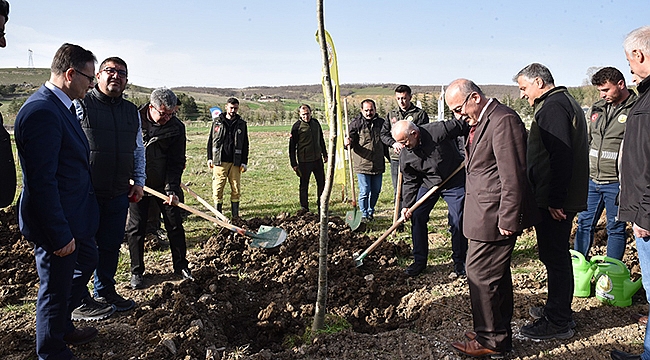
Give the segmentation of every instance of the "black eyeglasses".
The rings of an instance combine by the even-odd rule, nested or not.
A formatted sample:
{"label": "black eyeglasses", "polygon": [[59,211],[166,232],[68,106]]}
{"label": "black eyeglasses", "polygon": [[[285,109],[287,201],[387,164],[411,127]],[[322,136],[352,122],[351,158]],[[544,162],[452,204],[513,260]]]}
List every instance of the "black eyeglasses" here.
{"label": "black eyeglasses", "polygon": [[171,117],[175,115],[175,112],[170,113],[166,113],[162,112],[152,105],[151,104],[151,108],[152,108],[162,117]]}
{"label": "black eyeglasses", "polygon": [[105,68],[101,70],[105,72],[109,75],[114,75],[117,73],[119,77],[126,78],[128,75],[127,71],[123,70],[119,70],[115,68],[111,67],[105,67]]}
{"label": "black eyeglasses", "polygon": [[457,113],[455,114],[460,114],[462,111],[464,107],[470,98],[473,94],[475,92],[471,92],[466,98],[463,103],[459,106],[453,109],[452,112]]}
{"label": "black eyeglasses", "polygon": [[73,68],[73,70],[87,78],[91,83],[93,83],[95,79],[93,76],[88,75],[77,69]]}

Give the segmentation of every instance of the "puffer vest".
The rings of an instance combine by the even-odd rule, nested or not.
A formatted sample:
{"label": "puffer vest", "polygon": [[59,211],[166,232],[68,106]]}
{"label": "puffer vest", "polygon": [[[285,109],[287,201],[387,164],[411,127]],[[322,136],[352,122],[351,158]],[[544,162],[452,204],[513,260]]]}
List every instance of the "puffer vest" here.
{"label": "puffer vest", "polygon": [[138,131],[138,113],[136,105],[120,97],[114,98],[101,93],[96,86],[92,91],[87,94],[83,100],[84,114],[81,124],[89,143],[90,149],[90,161],[93,185],[97,196],[111,198],[127,193],[129,189],[129,181],[132,177],[134,166],[134,152],[136,145],[136,138]]}

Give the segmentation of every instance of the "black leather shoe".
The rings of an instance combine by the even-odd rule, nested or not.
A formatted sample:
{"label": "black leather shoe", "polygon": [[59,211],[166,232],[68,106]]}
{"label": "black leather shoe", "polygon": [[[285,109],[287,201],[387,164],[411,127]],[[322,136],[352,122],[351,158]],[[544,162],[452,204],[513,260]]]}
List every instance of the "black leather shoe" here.
{"label": "black leather shoe", "polygon": [[424,263],[417,263],[413,262],[405,271],[405,272],[408,276],[413,277],[417,276],[423,272],[426,268],[426,264]]}
{"label": "black leather shoe", "polygon": [[630,354],[622,351],[616,350],[612,350],[610,354],[612,359],[615,360],[640,360],[642,356],[638,355]]}
{"label": "black leather shoe", "polygon": [[77,328],[72,332],[64,335],[63,340],[68,344],[77,346],[78,345],[82,345],[87,343],[93,340],[98,334],[98,330],[93,327],[86,327],[82,328]]}
{"label": "black leather shoe", "polygon": [[180,277],[184,280],[191,280],[193,281],[194,279],[191,274],[191,272],[188,268],[184,268],[179,271],[175,271],[176,274],[182,276]]}

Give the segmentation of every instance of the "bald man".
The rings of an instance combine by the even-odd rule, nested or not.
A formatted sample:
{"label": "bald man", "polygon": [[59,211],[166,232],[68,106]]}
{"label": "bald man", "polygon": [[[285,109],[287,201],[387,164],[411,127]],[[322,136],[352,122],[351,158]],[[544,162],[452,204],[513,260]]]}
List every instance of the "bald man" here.
{"label": "bald man", "polygon": [[464,121],[455,119],[450,121],[429,123],[420,126],[411,121],[401,120],[394,124],[391,131],[393,138],[403,147],[399,156],[399,164],[403,177],[402,194],[403,204],[402,215],[407,219],[412,219],[412,237],[414,262],[405,270],[408,276],[417,276],[426,269],[428,257],[428,235],[427,224],[430,213],[440,196],[447,202],[452,235],[452,257],[454,261],[454,270],[457,275],[465,275],[465,258],[467,247],[467,240],[462,234],[462,225],[465,176],[464,172],[458,172],[439,190],[412,212],[410,210],[417,200],[426,194],[429,189],[439,185],[453,173],[463,160],[456,143],[456,137],[467,134],[468,126]]}
{"label": "bald man", "polygon": [[492,98],[487,98],[475,83],[466,79],[458,79],[449,84],[445,99],[447,104],[454,114],[466,120],[471,127],[466,145],[466,191],[463,230],[469,241],[467,260],[467,276],[469,285],[474,327],[465,341],[451,344],[455,349],[465,355],[476,357],[490,355],[502,355],[512,349],[512,330],[510,324],[513,312],[513,294],[510,264],[512,251],[517,238],[525,228],[531,226],[538,216],[533,196],[526,178],[526,144],[527,138],[525,126],[516,112]]}

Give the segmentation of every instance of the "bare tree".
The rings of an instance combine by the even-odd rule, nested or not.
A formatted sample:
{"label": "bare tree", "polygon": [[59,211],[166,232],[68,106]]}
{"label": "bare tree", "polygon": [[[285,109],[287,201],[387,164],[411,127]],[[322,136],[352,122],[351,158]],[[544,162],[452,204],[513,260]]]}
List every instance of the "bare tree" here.
{"label": "bare tree", "polygon": [[312,327],[313,333],[324,328],[326,309],[328,286],[327,279],[328,228],[328,208],[332,187],[334,175],[334,168],[336,152],[337,126],[336,109],[338,105],[335,98],[331,81],[329,63],[329,57],[325,33],[323,0],[317,0],[318,37],[322,55],[323,65],[323,79],[328,108],[326,110],[329,114],[330,123],[329,126],[329,144],[327,172],[325,188],[320,199],[320,223],[319,254],[318,289],[314,320]]}

